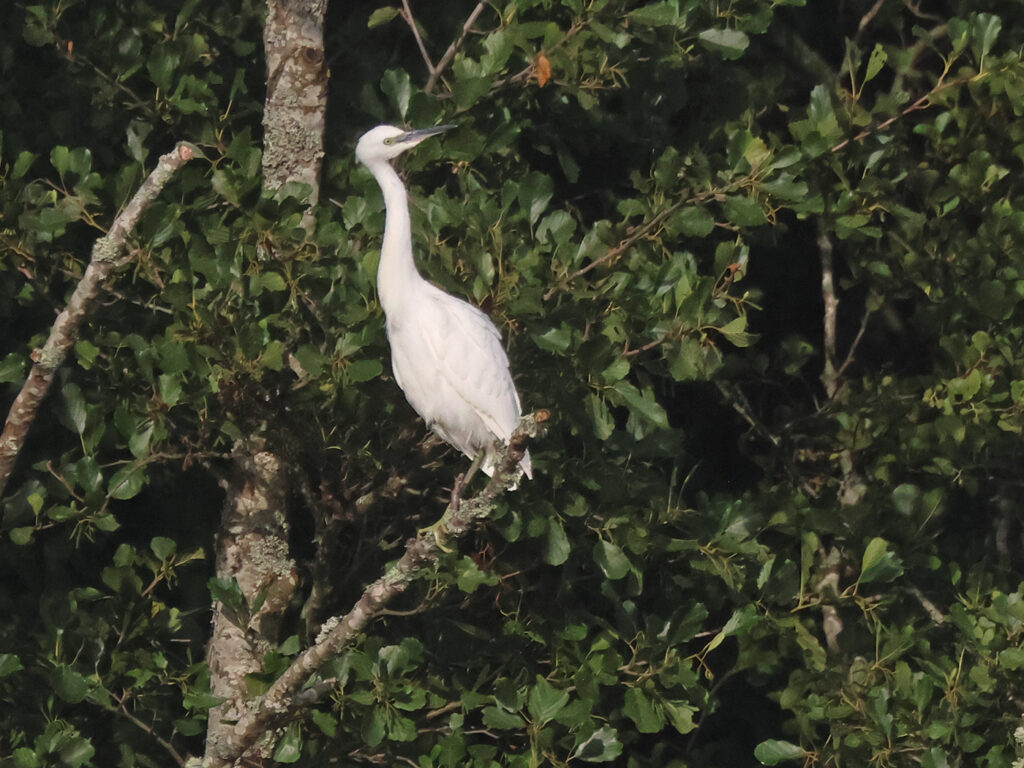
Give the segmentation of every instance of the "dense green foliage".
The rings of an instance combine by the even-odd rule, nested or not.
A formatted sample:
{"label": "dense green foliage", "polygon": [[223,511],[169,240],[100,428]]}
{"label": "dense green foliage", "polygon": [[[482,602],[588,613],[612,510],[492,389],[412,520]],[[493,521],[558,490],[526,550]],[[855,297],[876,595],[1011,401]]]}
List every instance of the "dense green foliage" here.
{"label": "dense green foliage", "polygon": [[[1016,0],[825,3],[687,0],[510,0],[486,9],[431,95],[414,38],[395,10],[369,3],[335,3],[326,29],[332,72],[324,187],[311,234],[293,197],[260,194],[261,9],[255,0],[49,0],[3,6],[0,66],[0,377],[6,406],[89,257],[89,249],[162,152],[187,139],[207,156],[185,168],[143,220],[135,258],[86,328],[35,426],[3,505],[0,574],[0,762],[17,766],[172,765],[173,755],[200,754],[210,696],[202,653],[208,630],[212,547],[233,443],[258,434],[292,466],[291,523],[305,589],[264,677],[251,682],[261,691],[326,617],[344,611],[417,528],[434,520],[463,458],[429,440],[392,380],[374,282],[384,212],[377,186],[351,155],[356,137],[377,122],[459,125],[405,158],[421,267],[442,287],[479,303],[503,330],[525,407],[553,410],[552,432],[532,447],[536,478],[505,498],[499,516],[331,667],[344,683],[282,733],[275,758],[315,766],[331,760],[479,767],[601,762],[632,767],[769,765],[789,759],[830,766],[1008,766],[1017,761],[1024,641],[1020,493],[1024,420],[1024,185],[1024,22]],[[474,3],[412,3],[435,62],[458,34]],[[532,70],[543,50],[551,80]]]}

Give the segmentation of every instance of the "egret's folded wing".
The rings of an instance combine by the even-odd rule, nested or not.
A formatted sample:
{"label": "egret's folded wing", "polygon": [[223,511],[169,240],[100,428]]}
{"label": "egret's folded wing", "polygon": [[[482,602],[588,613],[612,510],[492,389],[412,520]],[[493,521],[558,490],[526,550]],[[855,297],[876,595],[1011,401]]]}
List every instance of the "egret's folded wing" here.
{"label": "egret's folded wing", "polygon": [[433,297],[434,307],[432,328],[424,334],[433,349],[442,375],[454,391],[473,409],[492,432],[503,441],[507,441],[518,423],[520,412],[520,402],[510,373],[508,360],[503,347],[500,332],[483,312],[460,299],[438,291]]}

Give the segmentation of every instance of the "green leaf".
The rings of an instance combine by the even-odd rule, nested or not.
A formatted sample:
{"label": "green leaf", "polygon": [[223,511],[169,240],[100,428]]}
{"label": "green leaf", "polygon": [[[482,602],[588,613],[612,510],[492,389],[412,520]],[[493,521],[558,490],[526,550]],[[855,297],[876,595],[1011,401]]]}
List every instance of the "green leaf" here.
{"label": "green leaf", "polygon": [[141,491],[146,481],[146,476],[142,467],[137,465],[129,465],[119,470],[109,479],[107,492],[109,496],[116,499],[125,500],[133,498]]}
{"label": "green leaf", "polygon": [[629,572],[631,565],[629,560],[620,548],[612,543],[601,539],[594,545],[593,556],[594,562],[598,564],[605,576],[612,580],[617,580],[622,578]]}
{"label": "green leaf", "polygon": [[153,553],[162,561],[166,561],[175,553],[177,545],[175,541],[166,537],[154,537],[150,542],[150,547]]}
{"label": "green leaf", "polygon": [[527,701],[527,707],[534,724],[542,725],[553,719],[565,706],[570,699],[568,691],[557,689],[551,685],[543,678],[538,675],[535,684],[530,688]]}
{"label": "green leaf", "polygon": [[590,416],[595,435],[600,440],[605,441],[614,433],[615,422],[605,401],[595,393],[588,393],[585,399],[586,410]]}
{"label": "green leaf", "polygon": [[484,725],[488,727],[500,730],[505,730],[518,731],[524,727],[525,723],[519,715],[506,711],[496,706],[490,706],[482,709],[482,720]]}
{"label": "green leaf", "polygon": [[766,222],[765,215],[759,203],[751,197],[734,195],[726,198],[723,206],[723,210],[728,221],[738,227],[760,226]]}
{"label": "green leaf", "polygon": [[406,119],[411,95],[411,83],[409,74],[405,70],[395,69],[385,70],[381,80],[381,88],[384,93],[389,96],[392,104],[397,110],[402,120]]}
{"label": "green leaf", "polygon": [[22,356],[15,353],[9,353],[0,363],[0,383],[8,383],[19,382],[24,378],[25,360]]}
{"label": "green leaf", "polygon": [[336,718],[329,713],[314,709],[309,713],[312,720],[319,730],[329,738],[333,739],[337,733],[338,722]]}
{"label": "green leaf", "polygon": [[666,228],[670,234],[698,237],[705,237],[713,231],[715,223],[714,217],[705,207],[697,205],[692,205],[679,210],[670,216],[666,223]]}
{"label": "green leaf", "polygon": [[[998,654],[999,665],[1005,669],[1012,671],[1016,671],[1024,667],[1024,649],[1013,647],[1001,650]],[[2,676],[2,665],[0,665],[0,676]]]}
{"label": "green leaf", "polygon": [[870,55],[866,69],[862,85],[871,81],[878,73],[887,61],[887,55],[885,50],[881,43],[876,43]]}
{"label": "green leaf", "polygon": [[642,392],[629,382],[619,381],[612,387],[612,391],[618,394],[622,403],[635,413],[657,427],[667,429],[669,425],[667,415],[661,405],[656,402],[652,390],[648,387]]}
{"label": "green leaf", "polygon": [[698,726],[694,719],[694,715],[698,712],[697,708],[684,702],[676,702],[664,700],[662,703],[662,708],[669,722],[679,733],[684,735],[694,730]]}
{"label": "green leaf", "polygon": [[735,318],[720,329],[719,332],[732,344],[737,347],[742,348],[748,347],[756,337],[746,331],[747,320],[745,314]]}
{"label": "green leaf", "polygon": [[23,151],[19,153],[11,171],[11,175],[14,180],[20,179],[26,175],[37,157],[35,154],[27,151]]}
{"label": "green leaf", "polygon": [[273,753],[273,758],[276,762],[285,763],[293,763],[298,761],[302,753],[302,745],[303,741],[301,727],[299,722],[292,722],[288,726],[278,742]]}
{"label": "green leaf", "polygon": [[15,545],[22,546],[29,544],[31,541],[35,530],[34,526],[24,526],[22,527],[16,527],[10,530],[9,535],[11,540]]}
{"label": "green leaf", "polygon": [[482,585],[494,586],[499,580],[498,574],[482,571],[470,557],[465,556],[460,560],[456,584],[461,592],[472,593]]}
{"label": "green leaf", "polygon": [[65,146],[56,146],[51,150],[50,157],[50,161],[54,168],[62,177],[69,171],[70,165],[70,150]]}
{"label": "green leaf", "polygon": [[978,13],[972,18],[971,25],[972,49],[980,63],[991,50],[1001,30],[1002,23],[1000,17],[987,13]]}
{"label": "green leaf", "polygon": [[53,672],[53,688],[59,697],[68,703],[75,704],[82,702],[88,694],[92,686],[84,676],[67,666],[61,665]]}
{"label": "green leaf", "polygon": [[901,560],[888,549],[889,545],[887,541],[880,537],[875,537],[869,543],[863,552],[861,571],[859,579],[861,582],[884,581],[890,581],[902,574],[903,570]]}
{"label": "green leaf", "polygon": [[749,45],[749,38],[745,33],[739,30],[727,28],[709,29],[700,33],[698,38],[702,45],[708,49],[717,52],[725,59],[736,59],[740,57]]}
{"label": "green leaf", "polygon": [[523,210],[527,212],[529,222],[532,227],[544,212],[553,195],[554,185],[550,177],[538,172],[531,172],[524,177],[520,183],[517,195],[519,203]]}
{"label": "green leaf", "polygon": [[754,755],[763,765],[772,766],[786,760],[805,758],[807,752],[800,747],[787,741],[777,740],[767,740],[758,744],[754,750]]}
{"label": "green leaf", "polygon": [[640,7],[630,12],[628,17],[631,22],[639,25],[655,27],[662,26],[674,26],[679,19],[678,9],[670,2],[658,2]]}
{"label": "green leaf", "polygon": [[24,668],[19,659],[16,655],[9,653],[0,653],[0,678],[3,678],[22,670]]}
{"label": "green leaf", "polygon": [[87,418],[88,414],[85,399],[80,388],[75,383],[68,383],[62,388],[61,393],[64,403],[65,411],[71,424],[80,436],[85,431]]}
{"label": "green leaf", "polygon": [[366,26],[370,29],[383,25],[391,21],[400,15],[399,9],[388,6],[374,9],[369,18]]}
{"label": "green leaf", "polygon": [[383,371],[383,364],[378,360],[370,359],[350,361],[345,368],[345,373],[350,380],[357,383],[360,383],[372,380],[380,376]]}
{"label": "green leaf", "polygon": [[547,531],[542,552],[542,556],[545,562],[555,566],[563,564],[568,558],[571,551],[571,546],[561,521],[556,518],[548,519]]}
{"label": "green leaf", "polygon": [[13,764],[14,768],[38,768],[42,765],[33,750],[25,747],[20,747],[13,752]]}
{"label": "green leaf", "polygon": [[578,744],[572,754],[573,757],[588,762],[606,762],[616,759],[622,752],[622,745],[618,738],[617,730],[609,726],[605,726],[590,735]]}
{"label": "green leaf", "polygon": [[275,272],[264,272],[259,277],[259,283],[261,288],[270,292],[281,292],[286,290],[287,285],[282,275]]}
{"label": "green leaf", "polygon": [[559,353],[563,353],[569,349],[572,341],[572,333],[569,328],[562,326],[563,327],[550,329],[542,334],[533,334],[533,338],[538,347],[546,351]]}
{"label": "green leaf", "polygon": [[58,752],[62,765],[68,768],[79,768],[91,760],[95,753],[95,749],[89,741],[83,737],[76,735],[67,739],[61,746]]}
{"label": "green leaf", "polygon": [[638,686],[626,689],[623,709],[623,713],[635,723],[639,732],[644,733],[657,733],[663,728],[665,721],[662,711],[644,693]]}

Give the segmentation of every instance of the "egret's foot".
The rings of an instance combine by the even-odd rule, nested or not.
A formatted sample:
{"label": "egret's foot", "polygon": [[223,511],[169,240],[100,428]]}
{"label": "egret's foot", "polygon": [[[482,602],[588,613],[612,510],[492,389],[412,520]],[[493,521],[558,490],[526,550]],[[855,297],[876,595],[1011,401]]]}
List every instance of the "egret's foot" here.
{"label": "egret's foot", "polygon": [[446,516],[444,516],[433,524],[424,528],[418,529],[417,534],[421,536],[428,533],[433,535],[436,544],[438,548],[447,553],[451,553],[454,549],[447,547],[444,543],[445,534],[449,533],[446,523]]}

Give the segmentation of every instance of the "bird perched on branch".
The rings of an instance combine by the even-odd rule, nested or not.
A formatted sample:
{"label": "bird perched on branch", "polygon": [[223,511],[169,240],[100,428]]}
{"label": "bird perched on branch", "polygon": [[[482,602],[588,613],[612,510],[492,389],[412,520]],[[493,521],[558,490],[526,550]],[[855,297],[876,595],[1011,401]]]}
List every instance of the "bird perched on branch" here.
{"label": "bird perched on branch", "polygon": [[[461,299],[448,294],[422,278],[413,260],[411,229],[406,189],[390,161],[424,140],[454,127],[449,125],[409,131],[383,124],[365,133],[357,142],[356,157],[368,168],[382,190],[387,215],[376,284],[385,316],[395,378],[411,405],[437,435],[469,457],[490,477],[521,415],[520,401],[511,376],[499,330],[484,312]],[[532,476],[529,453],[525,453],[519,466],[528,479]]]}

